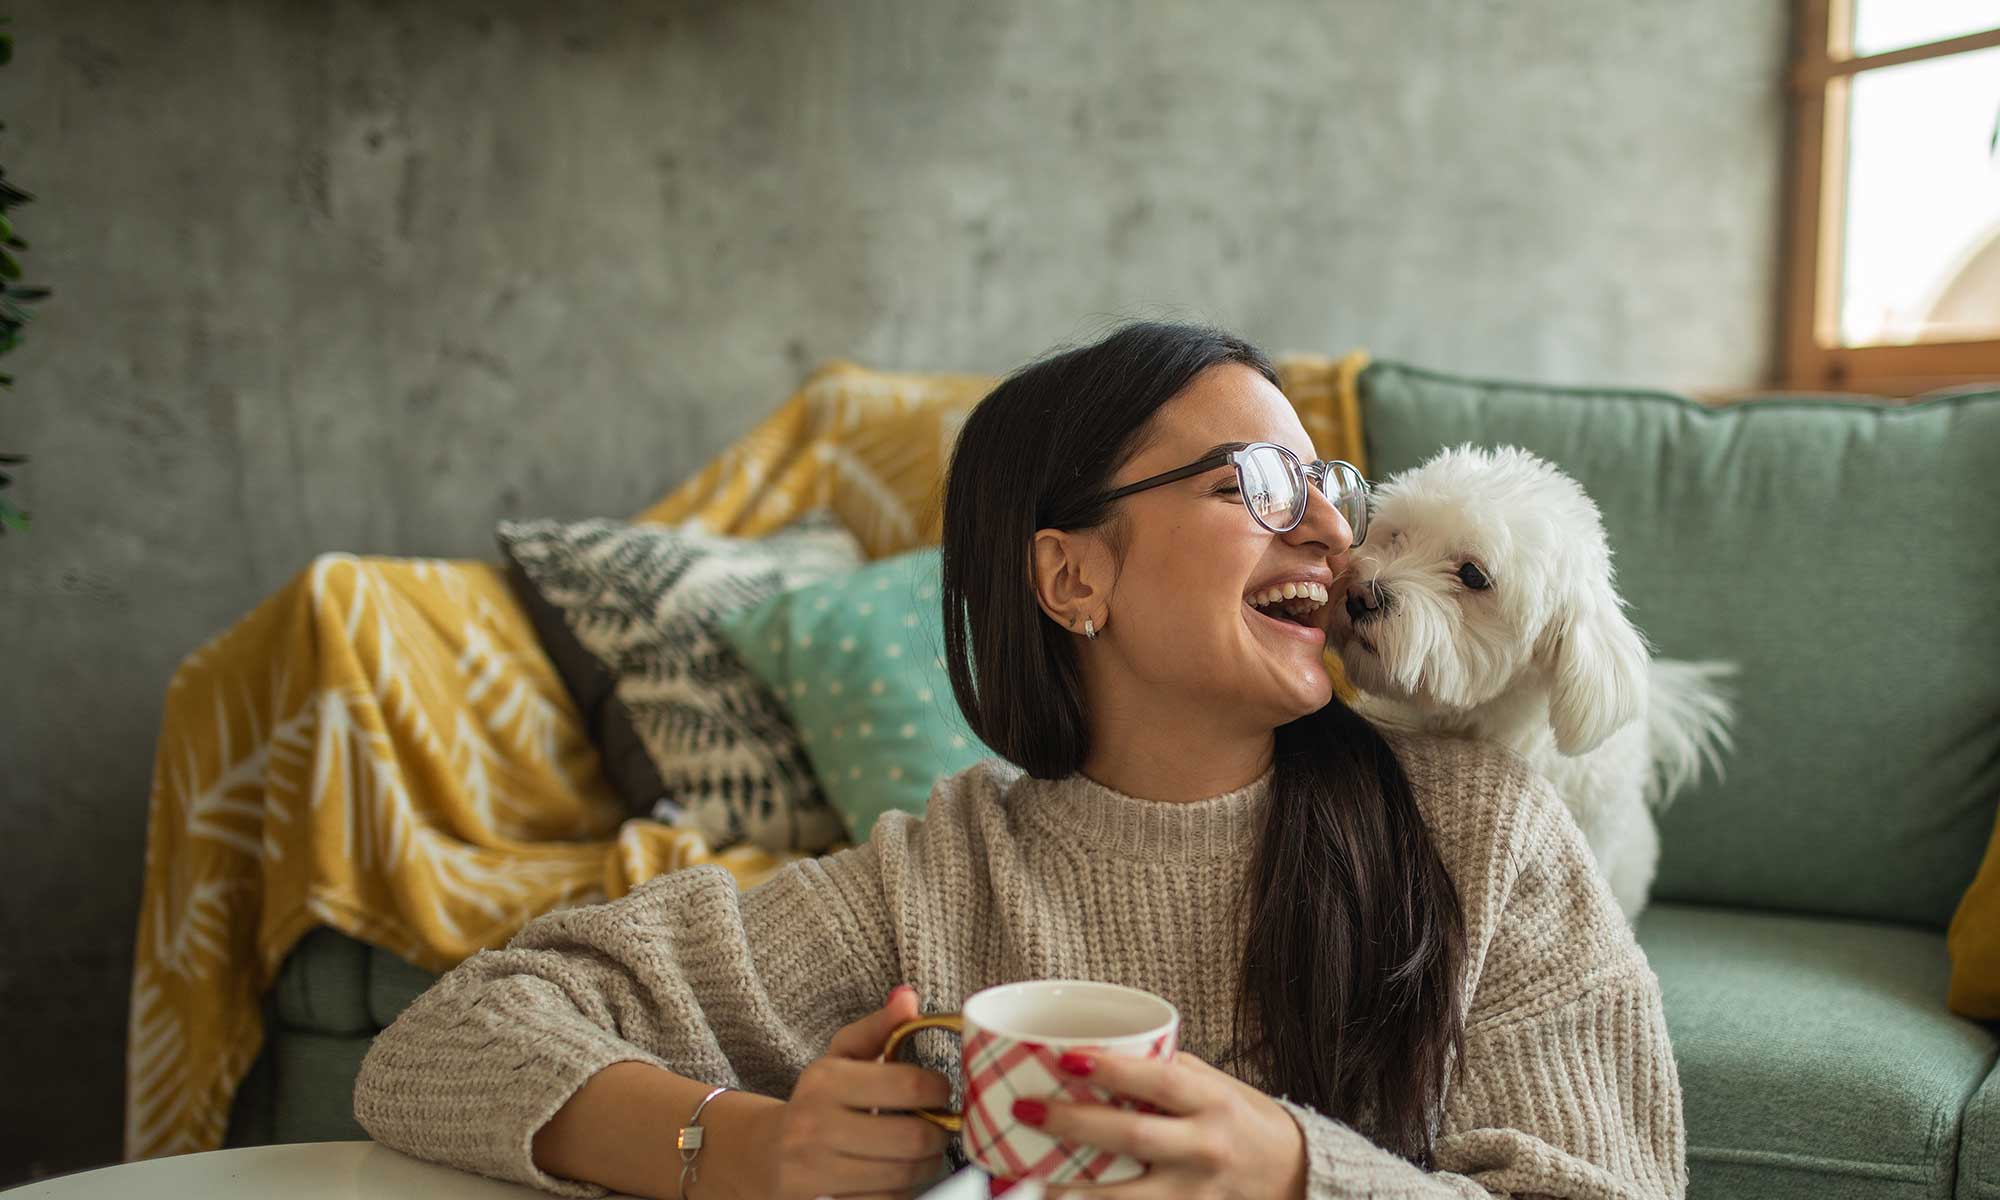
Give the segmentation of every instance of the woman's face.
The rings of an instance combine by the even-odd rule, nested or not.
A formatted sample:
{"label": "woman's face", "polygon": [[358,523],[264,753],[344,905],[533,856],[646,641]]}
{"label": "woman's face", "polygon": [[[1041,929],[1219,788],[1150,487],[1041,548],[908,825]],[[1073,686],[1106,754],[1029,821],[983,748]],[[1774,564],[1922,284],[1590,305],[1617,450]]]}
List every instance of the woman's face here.
{"label": "woman's face", "polygon": [[[1330,596],[1335,578],[1345,570],[1351,529],[1323,493],[1309,485],[1309,508],[1298,527],[1277,535],[1260,526],[1240,500],[1235,469],[1227,466],[1117,500],[1124,543],[1102,602],[1106,631],[1084,654],[1096,703],[1108,703],[1110,713],[1236,722],[1265,731],[1322,707],[1331,697],[1331,681],[1323,661],[1326,605],[1288,620],[1281,610],[1308,608],[1311,595]],[[1225,364],[1208,369],[1154,415],[1140,449],[1112,477],[1112,489],[1198,461],[1220,443],[1267,441],[1286,447],[1307,463],[1317,456],[1290,403],[1276,387],[1247,365]],[[1261,610],[1257,603],[1288,583],[1309,597]]]}

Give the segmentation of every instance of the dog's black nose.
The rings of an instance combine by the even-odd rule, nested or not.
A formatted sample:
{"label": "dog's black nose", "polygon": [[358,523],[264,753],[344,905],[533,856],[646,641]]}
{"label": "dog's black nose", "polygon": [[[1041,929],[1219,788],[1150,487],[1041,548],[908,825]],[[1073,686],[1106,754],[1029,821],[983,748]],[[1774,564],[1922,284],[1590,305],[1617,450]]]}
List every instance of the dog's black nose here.
{"label": "dog's black nose", "polygon": [[1378,615],[1387,604],[1388,598],[1378,583],[1371,581],[1364,584],[1354,584],[1349,586],[1345,607],[1351,622],[1358,624],[1371,617]]}

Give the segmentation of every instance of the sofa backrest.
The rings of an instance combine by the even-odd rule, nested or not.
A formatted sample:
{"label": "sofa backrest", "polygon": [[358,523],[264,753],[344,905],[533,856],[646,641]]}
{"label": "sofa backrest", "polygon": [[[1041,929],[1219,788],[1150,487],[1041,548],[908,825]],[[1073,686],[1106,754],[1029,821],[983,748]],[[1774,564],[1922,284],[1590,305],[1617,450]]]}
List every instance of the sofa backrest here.
{"label": "sofa backrest", "polygon": [[1361,374],[1359,385],[1371,473],[1382,478],[1459,443],[1519,445],[1558,464],[1586,487],[1601,509],[1630,614],[1664,657],[1738,662],[1736,744],[1720,783],[1708,778],[1660,815],[1663,846],[1655,898],[1858,916],[1943,927],[1977,867],[2000,801],[2000,391],[1894,406],[1783,396],[1712,409],[1666,393],[1558,388],[1455,377],[1382,361]]}

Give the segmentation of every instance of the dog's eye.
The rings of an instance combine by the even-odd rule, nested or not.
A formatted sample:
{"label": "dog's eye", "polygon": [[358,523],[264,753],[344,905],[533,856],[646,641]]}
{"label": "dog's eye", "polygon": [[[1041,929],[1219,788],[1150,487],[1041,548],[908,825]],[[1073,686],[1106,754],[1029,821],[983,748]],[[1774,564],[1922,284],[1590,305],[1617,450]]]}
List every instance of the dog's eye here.
{"label": "dog's eye", "polygon": [[1458,569],[1457,576],[1464,585],[1471,590],[1480,591],[1488,589],[1491,585],[1491,581],[1475,562],[1467,561]]}

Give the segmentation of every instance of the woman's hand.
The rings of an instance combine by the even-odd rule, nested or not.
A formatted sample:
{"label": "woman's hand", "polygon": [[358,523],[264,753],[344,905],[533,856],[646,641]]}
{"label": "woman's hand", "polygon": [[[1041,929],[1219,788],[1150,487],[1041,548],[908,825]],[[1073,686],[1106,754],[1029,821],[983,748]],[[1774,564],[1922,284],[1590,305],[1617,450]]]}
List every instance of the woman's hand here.
{"label": "woman's hand", "polygon": [[1013,1116],[1063,1141],[1126,1154],[1151,1165],[1141,1178],[1087,1191],[1053,1188],[1051,1194],[1139,1200],[1143,1197],[1229,1198],[1233,1200],[1297,1200],[1305,1195],[1307,1163],[1304,1135],[1289,1113],[1272,1098],[1183,1051],[1170,1063],[1117,1055],[1065,1054],[1062,1068],[1115,1094],[1151,1104],[1159,1113],[1152,1115],[1091,1103],[1067,1101],[1016,1101]]}
{"label": "woman's hand", "polygon": [[919,1015],[915,990],[904,984],[891,992],[883,1008],[841,1029],[831,1040],[826,1055],[804,1069],[787,1103],[775,1108],[767,1134],[772,1174],[769,1187],[759,1194],[783,1198],[908,1196],[940,1174],[947,1133],[913,1115],[875,1115],[870,1109],[942,1108],[950,1104],[950,1085],[943,1075],[907,1064],[874,1062],[894,1027]]}

